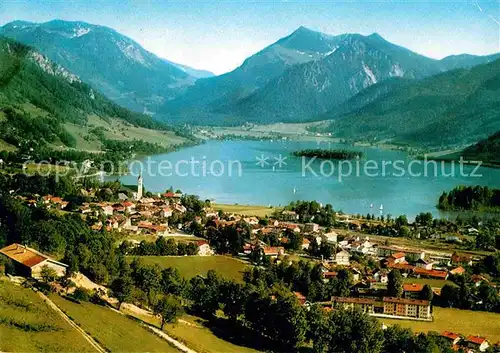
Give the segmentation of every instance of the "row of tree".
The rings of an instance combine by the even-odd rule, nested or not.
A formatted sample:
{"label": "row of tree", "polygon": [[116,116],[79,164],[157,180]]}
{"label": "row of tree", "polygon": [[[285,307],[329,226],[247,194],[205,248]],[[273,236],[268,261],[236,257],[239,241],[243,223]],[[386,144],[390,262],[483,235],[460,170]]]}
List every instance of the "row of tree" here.
{"label": "row of tree", "polygon": [[172,256],[195,255],[197,254],[198,248],[196,244],[192,242],[178,242],[171,238],[167,240],[163,237],[158,237],[155,242],[141,241],[137,246],[129,241],[125,240],[119,246],[120,251],[124,254],[142,256]]}

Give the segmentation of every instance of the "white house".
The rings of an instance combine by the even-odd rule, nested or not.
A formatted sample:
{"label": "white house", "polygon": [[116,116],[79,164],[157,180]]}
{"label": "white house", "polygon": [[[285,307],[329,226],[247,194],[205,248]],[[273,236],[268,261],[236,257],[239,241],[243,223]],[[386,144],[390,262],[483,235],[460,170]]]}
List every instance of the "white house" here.
{"label": "white house", "polygon": [[162,217],[167,218],[171,217],[172,215],[172,209],[168,208],[170,207],[166,207],[162,209]]}
{"label": "white house", "polygon": [[302,244],[301,246],[302,250],[306,250],[309,249],[310,243],[310,242],[307,238],[303,238]]}
{"label": "white house", "polygon": [[384,283],[388,283],[388,276],[387,271],[383,270],[380,270],[374,274],[373,277],[377,282]]}
{"label": "white house", "polygon": [[319,225],[315,223],[306,223],[304,226],[304,231],[307,232],[317,232],[319,229]]}
{"label": "white house", "polygon": [[336,232],[332,231],[327,233],[323,236],[325,237],[327,242],[332,243],[337,243],[338,238],[338,234]]}
{"label": "white house", "polygon": [[426,270],[431,270],[433,266],[433,263],[425,260],[426,259],[418,259],[416,263],[416,267],[421,268],[428,269]]}
{"label": "white house", "polygon": [[197,242],[198,250],[197,254],[201,256],[210,256],[214,255],[214,251],[210,246],[208,242],[203,240],[201,240]]}
{"label": "white house", "polygon": [[114,211],[113,207],[110,205],[103,205],[99,208],[101,209],[101,213],[107,216],[113,215],[113,211]]}
{"label": "white house", "polygon": [[335,254],[335,262],[337,265],[348,266],[350,265],[350,259],[349,261],[350,255],[348,251],[343,250]]}

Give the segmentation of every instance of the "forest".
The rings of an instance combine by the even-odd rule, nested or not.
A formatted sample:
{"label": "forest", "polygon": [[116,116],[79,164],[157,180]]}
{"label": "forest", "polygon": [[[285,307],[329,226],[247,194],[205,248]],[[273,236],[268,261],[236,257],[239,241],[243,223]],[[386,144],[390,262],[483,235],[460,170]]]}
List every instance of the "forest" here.
{"label": "forest", "polygon": [[484,186],[457,186],[457,187],[448,192],[443,192],[438,201],[438,208],[442,210],[473,210],[477,211],[500,212],[500,190]]}

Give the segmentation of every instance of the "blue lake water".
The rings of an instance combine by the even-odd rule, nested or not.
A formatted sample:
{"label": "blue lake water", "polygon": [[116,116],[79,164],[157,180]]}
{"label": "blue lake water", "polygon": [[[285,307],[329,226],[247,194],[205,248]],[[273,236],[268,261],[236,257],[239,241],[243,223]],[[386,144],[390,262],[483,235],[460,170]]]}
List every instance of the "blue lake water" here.
{"label": "blue lake water", "polygon": [[[484,185],[500,188],[500,169],[481,168],[475,173],[481,177],[470,176],[475,167],[439,163],[437,167],[428,163],[426,176],[424,161],[413,162],[405,152],[375,148],[358,148],[326,143],[295,141],[209,141],[203,144],[167,154],[151,156],[148,170],[147,159],[143,160],[143,176],[146,189],[153,192],[163,192],[171,186],[186,193],[199,195],[203,199],[211,199],[218,203],[265,205],[284,205],[295,200],[316,200],[324,204],[329,203],[337,210],[355,214],[380,213],[380,205],[383,205],[383,213],[394,215],[407,214],[410,218],[423,211],[443,216],[435,207],[441,193],[458,185]],[[349,167],[345,162],[341,171],[345,176],[340,178],[338,162],[333,163],[334,169],[332,174],[332,162],[315,161],[307,165],[310,160],[292,156],[292,152],[307,148],[345,148],[364,152],[364,156],[360,160],[351,162],[352,174],[348,176]],[[134,163],[130,166],[133,174],[119,178],[126,184],[135,184],[140,166]],[[163,176],[158,172],[160,164],[163,171]],[[382,166],[385,160],[386,165],[384,174]]]}

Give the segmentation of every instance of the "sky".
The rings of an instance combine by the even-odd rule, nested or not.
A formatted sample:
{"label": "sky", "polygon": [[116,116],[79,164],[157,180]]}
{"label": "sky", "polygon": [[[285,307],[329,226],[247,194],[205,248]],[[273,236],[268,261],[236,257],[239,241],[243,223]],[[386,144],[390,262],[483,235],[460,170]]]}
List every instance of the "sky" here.
{"label": "sky", "polygon": [[196,68],[209,70],[217,74],[231,71],[242,63],[244,59],[292,32],[301,25],[329,34],[355,33],[368,34],[376,32],[388,40],[424,55],[439,59],[452,54],[468,53],[482,55],[500,52],[500,0],[351,0],[347,1],[327,0],[280,1],[206,0],[149,1],[113,0],[16,0],[0,0],[0,25],[16,20],[43,22],[54,19],[77,20],[110,27],[134,39],[145,48],[161,57]]}

